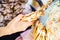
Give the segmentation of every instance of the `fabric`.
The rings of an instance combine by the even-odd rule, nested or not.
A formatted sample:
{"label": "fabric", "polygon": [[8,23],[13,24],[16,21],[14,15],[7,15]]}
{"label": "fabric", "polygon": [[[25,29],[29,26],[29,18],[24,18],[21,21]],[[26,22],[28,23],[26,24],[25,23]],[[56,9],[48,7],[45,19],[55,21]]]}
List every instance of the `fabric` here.
{"label": "fabric", "polygon": [[26,31],[21,34],[22,35],[18,37],[14,40],[33,40],[33,38],[31,34],[31,29],[30,29]]}

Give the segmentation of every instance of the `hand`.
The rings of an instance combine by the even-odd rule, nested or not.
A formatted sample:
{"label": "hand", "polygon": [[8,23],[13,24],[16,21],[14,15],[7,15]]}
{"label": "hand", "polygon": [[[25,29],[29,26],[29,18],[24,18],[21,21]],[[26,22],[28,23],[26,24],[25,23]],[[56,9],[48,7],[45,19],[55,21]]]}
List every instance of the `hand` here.
{"label": "hand", "polygon": [[23,22],[20,20],[24,15],[21,14],[19,15],[13,19],[9,24],[8,22],[7,29],[9,29],[14,32],[24,31],[24,30],[33,24],[33,22]]}

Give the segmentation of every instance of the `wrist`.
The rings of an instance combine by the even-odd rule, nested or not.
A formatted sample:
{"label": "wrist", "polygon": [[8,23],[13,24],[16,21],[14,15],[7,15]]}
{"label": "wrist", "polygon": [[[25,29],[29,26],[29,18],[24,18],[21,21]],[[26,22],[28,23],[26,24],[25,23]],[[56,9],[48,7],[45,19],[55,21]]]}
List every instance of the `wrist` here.
{"label": "wrist", "polygon": [[5,35],[6,33],[6,27],[0,27],[0,37]]}
{"label": "wrist", "polygon": [[7,35],[9,35],[16,32],[16,30],[15,32],[12,28],[8,27],[0,27],[0,37]]}

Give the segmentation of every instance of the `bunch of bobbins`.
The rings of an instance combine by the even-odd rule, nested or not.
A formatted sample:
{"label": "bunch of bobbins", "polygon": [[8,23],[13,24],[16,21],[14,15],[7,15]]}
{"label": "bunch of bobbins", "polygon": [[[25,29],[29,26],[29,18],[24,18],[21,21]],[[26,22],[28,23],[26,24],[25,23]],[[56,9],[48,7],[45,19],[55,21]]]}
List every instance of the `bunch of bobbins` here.
{"label": "bunch of bobbins", "polygon": [[47,34],[46,36],[47,32],[46,28],[41,24],[43,23],[40,23],[38,19],[39,19],[40,16],[44,15],[44,12],[47,7],[51,4],[53,0],[48,0],[47,4],[46,5],[42,5],[41,9],[35,12],[33,12],[29,14],[24,16],[21,20],[25,22],[28,21],[35,21],[35,22],[32,26],[32,35],[34,40],[46,40],[47,36]]}
{"label": "bunch of bobbins", "polygon": [[4,27],[14,18],[18,15],[22,13],[21,12],[25,9],[20,5],[22,5],[27,3],[27,0],[26,1],[24,0],[1,0],[0,3],[1,1],[0,6],[0,27]]}
{"label": "bunch of bobbins", "polygon": [[[32,32],[33,38],[35,40],[47,40],[48,38],[47,39],[48,35],[47,37],[47,32],[46,28],[42,25],[43,24],[38,22],[37,21],[38,21],[40,20],[38,20],[37,19],[36,23],[32,26],[33,30]],[[53,0],[49,0],[46,5],[43,5],[41,9],[41,10],[45,11],[46,8],[51,4]]]}

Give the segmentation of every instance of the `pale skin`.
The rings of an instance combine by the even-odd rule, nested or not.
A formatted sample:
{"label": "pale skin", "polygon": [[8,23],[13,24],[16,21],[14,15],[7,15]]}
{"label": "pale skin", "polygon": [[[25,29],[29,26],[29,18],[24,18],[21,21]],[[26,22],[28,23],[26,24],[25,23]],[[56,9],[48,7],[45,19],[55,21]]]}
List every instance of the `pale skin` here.
{"label": "pale skin", "polygon": [[21,14],[16,17],[10,22],[8,24],[6,27],[0,27],[0,37],[6,35],[10,35],[10,34],[22,31],[26,30],[26,28],[27,28],[33,24],[33,22],[24,22],[20,20],[24,15]]}

